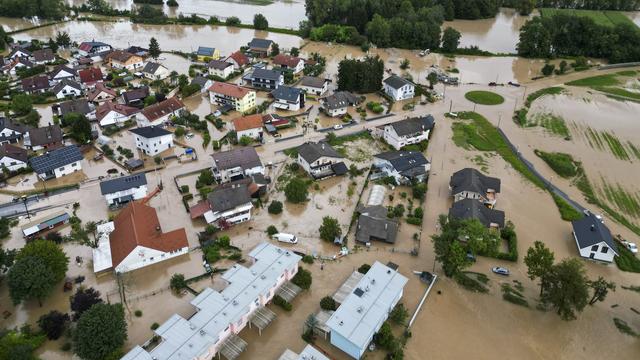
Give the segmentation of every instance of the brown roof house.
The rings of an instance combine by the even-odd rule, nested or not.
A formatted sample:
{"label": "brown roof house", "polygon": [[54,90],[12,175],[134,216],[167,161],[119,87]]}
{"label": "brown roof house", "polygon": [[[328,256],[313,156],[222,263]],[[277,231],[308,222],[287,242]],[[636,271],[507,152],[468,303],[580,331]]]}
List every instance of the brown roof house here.
{"label": "brown roof house", "polygon": [[295,74],[299,73],[303,71],[305,62],[302,58],[296,57],[291,56],[286,54],[277,54],[273,59],[273,63],[285,69],[289,69]]}
{"label": "brown roof house", "polygon": [[212,154],[213,161],[212,170],[215,178],[221,183],[227,183],[233,181],[238,180],[258,174],[264,175],[264,168],[258,155],[254,147],[247,146],[233,149],[228,151],[219,152]]}
{"label": "brown roof house", "polygon": [[261,141],[263,134],[263,116],[260,114],[254,114],[233,119],[232,124],[233,124],[233,128],[236,132],[238,142],[244,136],[251,138],[251,139]]}
{"label": "brown roof house", "polygon": [[61,128],[57,125],[52,125],[44,127],[30,129],[24,136],[24,146],[29,149],[36,151],[44,149],[54,149],[63,146],[63,136]]}
{"label": "brown roof house", "polygon": [[234,70],[238,70],[242,68],[250,63],[249,58],[240,51],[236,51],[230,55],[224,60],[229,63],[233,64]]}
{"label": "brown roof house", "polygon": [[118,69],[126,69],[132,71],[138,71],[138,69],[142,69],[144,66],[144,59],[140,56],[124,51],[120,50],[116,50],[108,54],[105,58],[107,64],[113,68]]}
{"label": "brown roof house", "polygon": [[104,83],[97,83],[94,88],[90,89],[87,95],[88,100],[95,103],[101,103],[107,101],[111,101],[118,96],[115,90],[112,89],[105,86]]}
{"label": "brown roof house", "polygon": [[10,171],[16,171],[22,168],[26,168],[28,160],[27,150],[10,144],[4,144],[0,146],[0,168],[5,168]]}
{"label": "brown roof house", "polygon": [[50,85],[48,76],[44,75],[36,76],[24,79],[21,82],[23,91],[30,94],[43,93],[49,90],[51,86]]}
{"label": "brown roof house", "polygon": [[179,116],[181,111],[185,108],[184,104],[178,99],[176,97],[172,97],[161,102],[144,108],[137,116],[138,127],[154,126],[158,126],[170,120],[171,116]]}
{"label": "brown roof house", "polygon": [[33,62],[38,65],[42,65],[50,63],[54,61],[55,61],[55,55],[51,48],[44,48],[46,49],[35,50],[32,54]]}
{"label": "brown roof house", "polygon": [[149,197],[132,202],[120,212],[112,222],[99,225],[97,231],[99,235],[98,246],[93,252],[94,273],[114,270],[117,274],[131,271],[183,255],[188,254],[189,246],[185,229],[181,228],[168,232],[163,232],[155,209],[147,204]]}

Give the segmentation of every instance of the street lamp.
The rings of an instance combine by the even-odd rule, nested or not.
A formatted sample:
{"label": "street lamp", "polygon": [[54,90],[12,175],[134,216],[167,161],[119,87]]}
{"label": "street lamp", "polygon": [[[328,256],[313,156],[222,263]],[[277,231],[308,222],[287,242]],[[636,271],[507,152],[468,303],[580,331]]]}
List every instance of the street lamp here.
{"label": "street lamp", "polygon": [[30,216],[27,203],[28,203],[28,199],[26,195],[22,195],[21,198],[25,207],[26,215],[27,215],[27,219],[30,219]]}

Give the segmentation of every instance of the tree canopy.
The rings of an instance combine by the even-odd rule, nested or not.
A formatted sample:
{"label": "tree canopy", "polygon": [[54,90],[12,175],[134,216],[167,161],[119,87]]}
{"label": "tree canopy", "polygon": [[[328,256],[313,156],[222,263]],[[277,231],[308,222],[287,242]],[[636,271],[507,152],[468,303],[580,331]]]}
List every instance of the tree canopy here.
{"label": "tree canopy", "polygon": [[452,53],[456,51],[459,45],[461,36],[460,32],[448,26],[443,32],[442,41],[442,50],[448,53]]}
{"label": "tree canopy", "polygon": [[103,302],[100,295],[100,292],[91,287],[89,288],[78,288],[73,296],[70,297],[70,307],[73,312],[74,310],[74,321],[78,320],[83,313],[94,305]]}
{"label": "tree canopy", "polygon": [[338,86],[339,90],[351,91],[361,93],[371,93],[380,90],[384,72],[384,63],[378,56],[374,57],[367,56],[363,60],[349,59],[344,59],[340,61],[338,69]]}
{"label": "tree canopy", "polygon": [[307,201],[308,191],[308,185],[305,180],[297,177],[293,177],[286,185],[284,190],[287,201],[294,203],[301,203]]}
{"label": "tree canopy", "polygon": [[16,18],[39,16],[37,17],[48,19],[61,19],[67,14],[66,3],[62,0],[0,0],[0,14],[7,17],[18,17]]}
{"label": "tree canopy", "polygon": [[84,360],[102,360],[112,355],[122,347],[127,337],[127,327],[124,315],[124,310],[121,304],[111,304],[99,303],[94,305],[82,314],[73,333],[73,347],[74,353]]}
{"label": "tree canopy", "polygon": [[325,216],[319,229],[320,239],[330,242],[333,242],[336,237],[340,237],[342,234],[342,230],[339,223],[337,219],[329,216]]}
{"label": "tree canopy", "polygon": [[547,277],[550,273],[552,269],[554,261],[554,253],[549,250],[541,241],[535,241],[534,246],[528,249],[527,254],[524,258],[524,261],[527,266],[528,270],[527,272],[530,279],[533,280],[537,278],[541,280],[541,292],[544,285],[544,283]]}
{"label": "tree canopy", "polygon": [[267,20],[265,16],[259,13],[258,13],[254,15],[253,24],[255,29],[260,30],[266,30],[269,26],[268,20]]}
{"label": "tree canopy", "polygon": [[563,261],[553,266],[543,288],[541,299],[543,303],[550,305],[563,320],[572,320],[576,319],[576,313],[581,312],[587,304],[589,299],[589,290],[588,281],[583,263],[579,259],[572,258],[563,260]]}
{"label": "tree canopy", "polygon": [[157,59],[160,55],[161,54],[161,50],[158,42],[153,36],[150,40],[149,45],[149,56],[153,58],[153,59]]}

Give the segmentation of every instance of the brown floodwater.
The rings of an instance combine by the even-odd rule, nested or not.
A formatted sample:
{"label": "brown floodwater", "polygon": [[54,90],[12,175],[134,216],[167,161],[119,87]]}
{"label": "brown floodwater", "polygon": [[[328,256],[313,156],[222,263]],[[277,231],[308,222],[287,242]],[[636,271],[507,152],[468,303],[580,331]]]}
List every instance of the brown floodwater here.
{"label": "brown floodwater", "polygon": [[21,29],[27,28],[41,24],[42,22],[38,21],[34,21],[22,18],[11,18],[0,16],[0,24],[6,32],[10,32],[15,31]]}

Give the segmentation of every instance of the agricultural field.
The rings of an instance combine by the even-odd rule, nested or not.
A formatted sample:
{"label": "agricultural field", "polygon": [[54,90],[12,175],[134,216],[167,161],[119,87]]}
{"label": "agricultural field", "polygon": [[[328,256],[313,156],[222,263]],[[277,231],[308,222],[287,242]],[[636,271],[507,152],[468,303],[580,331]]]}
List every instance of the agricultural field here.
{"label": "agricultural field", "polygon": [[549,112],[545,113],[538,113],[528,118],[527,121],[526,127],[532,127],[539,126],[544,128],[551,133],[558,136],[568,139],[570,138],[569,128],[566,125],[565,121],[562,117]]}
{"label": "agricultural field", "polygon": [[574,134],[579,134],[581,139],[587,143],[590,147],[598,151],[609,152],[614,155],[617,159],[631,162],[636,159],[640,160],[640,149],[630,141],[626,141],[619,138],[614,132],[597,130],[589,126],[578,125],[577,123],[570,123],[570,126]]}
{"label": "agricultural field", "polygon": [[640,91],[638,91],[640,87],[639,81],[636,78],[638,71],[628,70],[611,74],[596,76],[573,81],[566,83],[568,86],[587,87],[600,92],[604,93],[613,98],[623,100],[640,101]]}
{"label": "agricultural field", "polygon": [[556,15],[573,15],[591,18],[595,22],[600,25],[607,26],[613,26],[626,23],[628,24],[635,25],[631,19],[623,13],[619,11],[610,11],[588,10],[566,9],[544,8],[540,8],[539,11],[542,17],[550,17]]}

